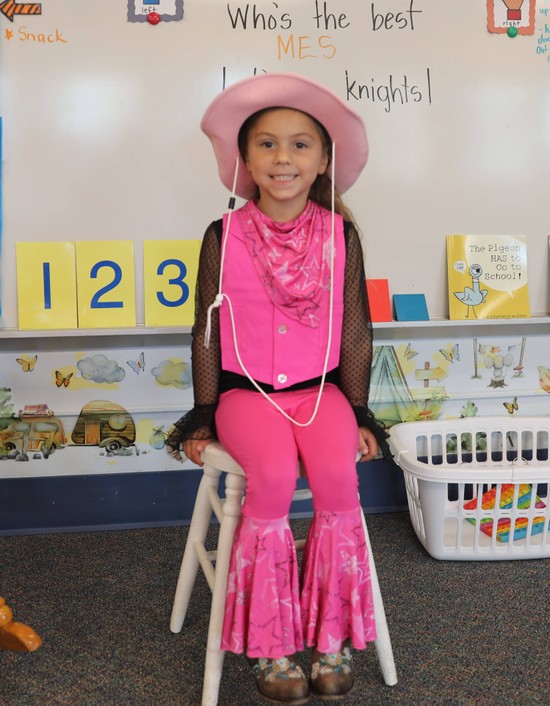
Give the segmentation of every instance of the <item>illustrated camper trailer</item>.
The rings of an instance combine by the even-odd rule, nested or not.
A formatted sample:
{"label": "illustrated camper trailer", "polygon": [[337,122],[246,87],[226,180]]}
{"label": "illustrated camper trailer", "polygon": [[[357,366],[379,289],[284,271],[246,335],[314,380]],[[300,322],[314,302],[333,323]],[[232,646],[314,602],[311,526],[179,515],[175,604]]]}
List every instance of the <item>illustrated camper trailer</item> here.
{"label": "illustrated camper trailer", "polygon": [[46,458],[57,449],[65,448],[67,441],[62,423],[45,404],[26,406],[19,412],[19,416],[13,419],[7,427],[0,432],[0,447],[8,451],[16,450],[21,453],[36,452],[41,452]]}
{"label": "illustrated camper trailer", "polygon": [[85,405],[81,411],[71,435],[73,445],[98,446],[114,453],[123,447],[128,447],[134,444],[136,436],[135,424],[130,414],[121,406],[110,401],[96,400]]}

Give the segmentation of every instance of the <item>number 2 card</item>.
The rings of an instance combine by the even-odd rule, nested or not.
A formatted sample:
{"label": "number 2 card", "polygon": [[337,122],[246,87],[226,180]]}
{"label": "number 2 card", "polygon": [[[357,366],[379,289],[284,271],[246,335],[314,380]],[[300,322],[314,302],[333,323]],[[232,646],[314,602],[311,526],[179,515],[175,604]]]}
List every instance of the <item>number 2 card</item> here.
{"label": "number 2 card", "polygon": [[101,328],[134,327],[136,323],[134,250],[133,241],[84,241],[76,243],[76,260],[78,300],[78,320],[80,328]]}

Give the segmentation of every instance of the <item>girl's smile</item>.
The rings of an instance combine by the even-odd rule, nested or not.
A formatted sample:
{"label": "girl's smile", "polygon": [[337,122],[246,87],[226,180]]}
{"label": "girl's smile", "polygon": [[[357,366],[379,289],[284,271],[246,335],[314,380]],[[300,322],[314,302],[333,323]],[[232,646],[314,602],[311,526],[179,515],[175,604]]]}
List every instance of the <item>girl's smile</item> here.
{"label": "girl's smile", "polygon": [[283,108],[277,108],[263,113],[250,130],[247,141],[246,166],[259,189],[260,195],[258,206],[264,213],[278,221],[288,221],[298,216],[305,208],[311,186],[319,174],[325,173],[328,163],[327,148],[324,143],[317,125],[310,117],[299,111]]}

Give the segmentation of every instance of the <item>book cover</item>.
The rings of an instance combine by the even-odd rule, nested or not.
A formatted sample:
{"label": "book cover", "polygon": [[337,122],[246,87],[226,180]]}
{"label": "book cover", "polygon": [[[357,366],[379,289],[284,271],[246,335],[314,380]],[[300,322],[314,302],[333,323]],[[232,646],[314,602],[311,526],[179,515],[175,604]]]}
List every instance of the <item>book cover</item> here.
{"label": "book cover", "polygon": [[447,253],[449,316],[450,320],[513,318],[526,318],[530,317],[527,264],[527,237],[520,235],[457,235],[447,235]]}
{"label": "book cover", "polygon": [[370,314],[372,322],[392,322],[392,316],[389,289],[389,284],[387,279],[367,279],[366,283],[369,306]]}
{"label": "book cover", "polygon": [[424,294],[395,294],[393,298],[395,313],[395,317],[397,321],[428,321],[429,317],[426,300]]}

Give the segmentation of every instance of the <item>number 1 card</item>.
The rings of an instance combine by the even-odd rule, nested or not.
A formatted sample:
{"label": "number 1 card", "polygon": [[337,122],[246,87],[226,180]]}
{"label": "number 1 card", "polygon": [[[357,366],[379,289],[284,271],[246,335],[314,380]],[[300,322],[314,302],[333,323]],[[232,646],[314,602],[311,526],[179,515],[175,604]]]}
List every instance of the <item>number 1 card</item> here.
{"label": "number 1 card", "polygon": [[16,261],[19,329],[24,330],[68,329],[77,328],[77,301],[75,267],[75,244],[71,242],[17,242],[16,247]]}

